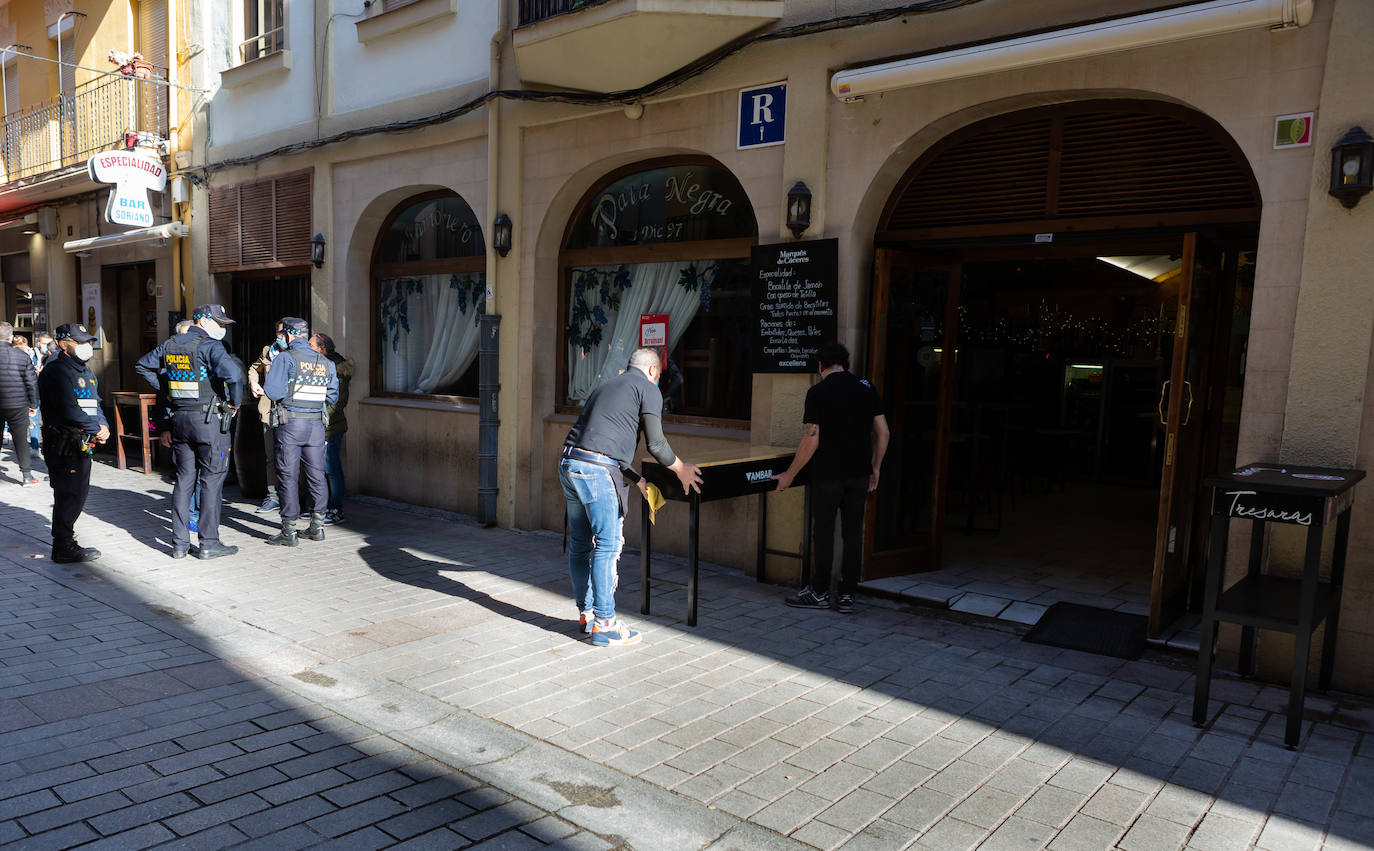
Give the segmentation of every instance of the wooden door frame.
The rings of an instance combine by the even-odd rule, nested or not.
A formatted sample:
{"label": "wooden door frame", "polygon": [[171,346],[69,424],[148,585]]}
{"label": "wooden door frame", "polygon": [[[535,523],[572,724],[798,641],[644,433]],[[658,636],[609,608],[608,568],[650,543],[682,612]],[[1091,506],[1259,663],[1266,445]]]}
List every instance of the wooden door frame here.
{"label": "wooden door frame", "polygon": [[[890,304],[892,268],[947,268],[949,272],[945,300],[944,331],[941,344],[950,357],[942,357],[939,396],[937,403],[936,426],[931,502],[931,533],[929,546],[916,546],[880,552],[876,551],[876,522],[877,492],[869,492],[865,504],[862,569],[863,578],[868,578],[869,568],[894,559],[910,558],[914,569],[906,572],[922,572],[939,569],[941,561],[949,454],[948,447],[952,416],[958,334],[957,322],[962,258],[945,255],[933,255],[888,248],[876,248],[875,252],[874,283],[870,317],[870,378],[881,394],[886,388],[887,322]],[[879,569],[883,575],[896,575]]]}

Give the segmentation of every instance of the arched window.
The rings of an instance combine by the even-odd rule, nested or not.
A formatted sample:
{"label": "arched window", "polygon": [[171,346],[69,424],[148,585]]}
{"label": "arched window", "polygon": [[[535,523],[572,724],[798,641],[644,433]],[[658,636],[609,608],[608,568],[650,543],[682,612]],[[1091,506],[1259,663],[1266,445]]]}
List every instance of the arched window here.
{"label": "arched window", "polygon": [[757,222],[743,188],[728,170],[708,159],[679,157],[636,164],[612,173],[584,197],[567,230],[562,256],[563,288],[560,306],[563,341],[560,347],[561,403],[578,407],[599,383],[625,369],[630,353],[640,345],[641,324],[667,320],[662,348],[668,354],[661,383],[666,414],[710,418],[749,419],[751,398],[749,249],[757,242]]}
{"label": "arched window", "polygon": [[409,199],[392,212],[379,238],[372,265],[376,311],[374,385],[382,395],[477,396],[478,319],[485,311],[485,247],[482,232],[468,203],[452,192],[436,192]]}

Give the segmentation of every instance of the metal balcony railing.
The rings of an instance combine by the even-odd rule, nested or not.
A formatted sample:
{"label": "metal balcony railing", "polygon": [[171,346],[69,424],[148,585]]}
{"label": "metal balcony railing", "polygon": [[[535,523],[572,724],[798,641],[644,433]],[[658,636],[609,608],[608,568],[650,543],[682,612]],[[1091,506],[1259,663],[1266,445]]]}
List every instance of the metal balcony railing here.
{"label": "metal balcony railing", "polygon": [[169,125],[168,89],[153,81],[166,79],[166,69],[149,67],[139,76],[103,76],[77,86],[52,99],[6,115],[0,140],[0,183],[6,183],[81,163],[96,152],[125,147],[125,133],[146,132],[166,139]]}
{"label": "metal balcony railing", "polygon": [[609,0],[520,0],[519,15],[519,25],[524,25],[547,19],[562,14],[600,4]]}

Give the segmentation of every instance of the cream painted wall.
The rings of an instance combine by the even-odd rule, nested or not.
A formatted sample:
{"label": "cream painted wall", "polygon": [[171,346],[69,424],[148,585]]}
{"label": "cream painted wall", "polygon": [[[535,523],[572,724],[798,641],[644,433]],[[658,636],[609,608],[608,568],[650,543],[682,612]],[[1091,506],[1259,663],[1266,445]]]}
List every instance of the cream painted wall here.
{"label": "cream painted wall", "polygon": [[220,87],[219,71],[240,66],[238,45],[245,37],[238,3],[214,3],[215,18],[209,27],[224,41],[215,45],[209,75],[209,145],[219,147],[311,121],[316,113],[314,54],[317,45],[314,3],[288,1],[286,8],[286,49],[291,54],[291,67],[230,88]]}
{"label": "cream painted wall", "polygon": [[358,40],[355,20],[347,17],[334,19],[330,58],[334,91],[332,112],[342,113],[445,88],[480,78],[485,80],[488,73],[488,41],[496,28],[497,0],[485,2],[458,2],[456,13],[397,33],[363,43]]}

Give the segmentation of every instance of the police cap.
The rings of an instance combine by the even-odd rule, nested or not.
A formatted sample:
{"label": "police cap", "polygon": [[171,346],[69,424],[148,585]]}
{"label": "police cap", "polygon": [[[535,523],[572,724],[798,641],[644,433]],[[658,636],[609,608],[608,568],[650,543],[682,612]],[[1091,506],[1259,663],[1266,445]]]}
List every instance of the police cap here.
{"label": "police cap", "polygon": [[77,343],[83,343],[92,341],[96,339],[95,335],[91,334],[84,325],[77,323],[68,323],[58,326],[54,334],[54,340],[70,339]]}
{"label": "police cap", "polygon": [[193,321],[205,317],[210,318],[223,325],[231,324],[235,321],[229,318],[224,308],[221,304],[203,304],[195,307],[192,316]]}
{"label": "police cap", "polygon": [[304,319],[296,317],[283,317],[281,321],[284,331],[294,335],[304,335],[308,333],[308,323]]}

